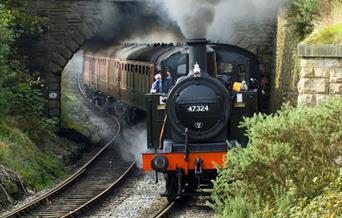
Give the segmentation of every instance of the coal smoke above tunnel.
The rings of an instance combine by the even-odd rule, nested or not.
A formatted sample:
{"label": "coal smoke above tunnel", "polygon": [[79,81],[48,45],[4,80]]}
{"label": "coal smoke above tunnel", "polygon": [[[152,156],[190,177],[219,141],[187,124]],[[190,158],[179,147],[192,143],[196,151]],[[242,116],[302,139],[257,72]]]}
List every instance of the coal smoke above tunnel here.
{"label": "coal smoke above tunnel", "polygon": [[185,40],[176,22],[173,21],[166,17],[162,16],[159,12],[158,5],[152,2],[121,2],[116,4],[110,3],[100,3],[102,13],[103,21],[99,28],[98,32],[92,40],[92,44],[105,45],[110,45],[114,43],[118,43],[130,41],[137,42],[149,42],[156,41],[154,42],[170,41],[175,42]]}

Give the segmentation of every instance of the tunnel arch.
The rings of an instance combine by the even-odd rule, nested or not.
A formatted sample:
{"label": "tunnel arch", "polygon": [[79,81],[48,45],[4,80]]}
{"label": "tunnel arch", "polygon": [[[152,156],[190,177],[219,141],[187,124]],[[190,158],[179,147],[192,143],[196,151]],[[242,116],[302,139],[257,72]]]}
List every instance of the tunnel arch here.
{"label": "tunnel arch", "polygon": [[[100,0],[96,1],[88,0],[76,0],[72,1],[68,0],[30,0],[29,3],[29,11],[34,15],[46,18],[47,22],[46,31],[42,37],[34,42],[30,45],[29,58],[30,63],[36,71],[41,72],[40,76],[44,82],[45,86],[44,93],[48,101],[46,112],[50,117],[60,117],[61,111],[61,75],[66,65],[76,52],[87,42],[95,37],[99,32],[106,21],[103,12],[104,8],[108,10],[108,7],[115,7],[116,4],[127,4],[127,1],[121,0]],[[262,31],[261,37],[255,34],[247,33],[248,37],[243,37],[243,40],[237,40],[235,44],[248,50],[260,57],[262,71],[266,74],[271,74],[272,69],[271,67],[272,63],[274,30],[275,25],[273,23],[266,31]],[[250,38],[255,38],[259,39],[266,35],[264,42],[254,42]],[[244,24],[241,35],[245,36],[249,26]],[[134,0],[129,3],[145,2],[144,0]],[[107,4],[101,8],[101,3]],[[268,50],[262,49],[267,47]]]}
{"label": "tunnel arch", "polygon": [[48,101],[46,109],[46,114],[50,117],[55,117],[59,120],[61,113],[61,79],[62,73],[65,67],[74,54],[78,52],[81,47],[90,40],[94,38],[98,32],[105,18],[102,11],[104,8],[113,7],[125,1],[109,0],[92,1],[88,0],[74,0],[76,1],[62,0],[57,1],[51,0],[34,0],[28,2],[28,9],[31,14],[36,16],[43,17],[46,21],[43,35],[37,40],[33,40],[28,47],[28,53],[30,70],[40,72],[40,77],[44,84],[44,95]]}

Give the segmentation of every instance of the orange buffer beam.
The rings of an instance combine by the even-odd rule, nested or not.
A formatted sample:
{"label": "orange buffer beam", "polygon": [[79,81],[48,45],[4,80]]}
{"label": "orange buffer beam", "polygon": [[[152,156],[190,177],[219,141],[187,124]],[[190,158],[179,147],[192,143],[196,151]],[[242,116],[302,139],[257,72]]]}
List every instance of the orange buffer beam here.
{"label": "orange buffer beam", "polygon": [[159,156],[163,156],[167,158],[169,163],[168,166],[167,171],[172,171],[176,170],[177,167],[183,169],[190,170],[194,170],[195,168],[195,162],[197,158],[199,158],[203,161],[202,165],[202,169],[205,170],[215,170],[217,165],[223,167],[224,163],[224,160],[227,154],[227,152],[197,152],[189,153],[189,160],[187,161],[184,160],[184,154],[183,152],[181,153],[144,153],[142,154],[143,162],[143,170],[145,171],[149,171],[153,170],[151,163],[153,158],[158,155]]}

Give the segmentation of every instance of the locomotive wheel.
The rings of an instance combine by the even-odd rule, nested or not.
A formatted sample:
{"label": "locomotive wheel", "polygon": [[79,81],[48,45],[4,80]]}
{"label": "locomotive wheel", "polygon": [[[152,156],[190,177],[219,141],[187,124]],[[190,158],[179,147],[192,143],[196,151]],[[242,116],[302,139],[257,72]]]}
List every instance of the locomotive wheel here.
{"label": "locomotive wheel", "polygon": [[175,174],[166,174],[166,182],[167,198],[169,202],[173,201],[175,200],[177,196],[177,192],[178,188],[177,179]]}

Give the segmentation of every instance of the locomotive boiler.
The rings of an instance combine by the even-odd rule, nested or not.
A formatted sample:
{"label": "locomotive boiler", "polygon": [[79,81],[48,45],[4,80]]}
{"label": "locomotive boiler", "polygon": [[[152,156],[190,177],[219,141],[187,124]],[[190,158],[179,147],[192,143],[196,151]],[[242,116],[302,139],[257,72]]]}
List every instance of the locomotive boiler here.
{"label": "locomotive boiler", "polygon": [[[187,41],[188,48],[187,59],[188,65],[187,74],[179,79],[168,94],[146,94],[147,106],[148,136],[148,151],[143,154],[143,170],[153,170],[165,174],[167,194],[169,201],[183,195],[198,193],[196,190],[210,187],[211,181],[216,175],[216,169],[223,166],[224,159],[230,147],[239,144],[243,146],[247,145],[247,140],[242,129],[237,128],[244,116],[249,116],[258,111],[258,101],[259,95],[258,82],[259,76],[258,71],[250,72],[251,66],[245,65],[244,75],[239,74],[239,70],[226,69],[229,73],[224,74],[218,70],[217,53],[221,51],[214,46],[208,45],[208,41],[201,38]],[[234,62],[232,55],[225,54],[226,61]],[[251,64],[255,59],[245,62]],[[234,54],[236,60],[238,54]]]}
{"label": "locomotive boiler", "polygon": [[[246,146],[248,140],[243,129],[237,127],[243,118],[251,116],[258,111],[261,105],[259,83],[260,79],[259,64],[255,55],[244,49],[232,45],[216,43],[211,43],[204,39],[193,39],[186,43],[170,44],[127,44],[117,45],[105,52],[85,52],[83,67],[83,81],[88,96],[107,111],[125,119],[129,123],[133,123],[137,114],[145,114],[147,123],[147,150],[142,154],[143,164],[143,170],[148,171],[153,170],[164,175],[166,180],[166,195],[170,201],[181,195],[197,193],[200,189],[212,186],[210,180],[216,177],[216,167],[222,167],[225,156],[229,153],[229,148],[238,145]],[[162,76],[162,87],[166,87],[167,71],[170,72],[175,84],[170,90],[165,90],[161,93],[147,94],[153,81],[154,76],[159,72]]]}

